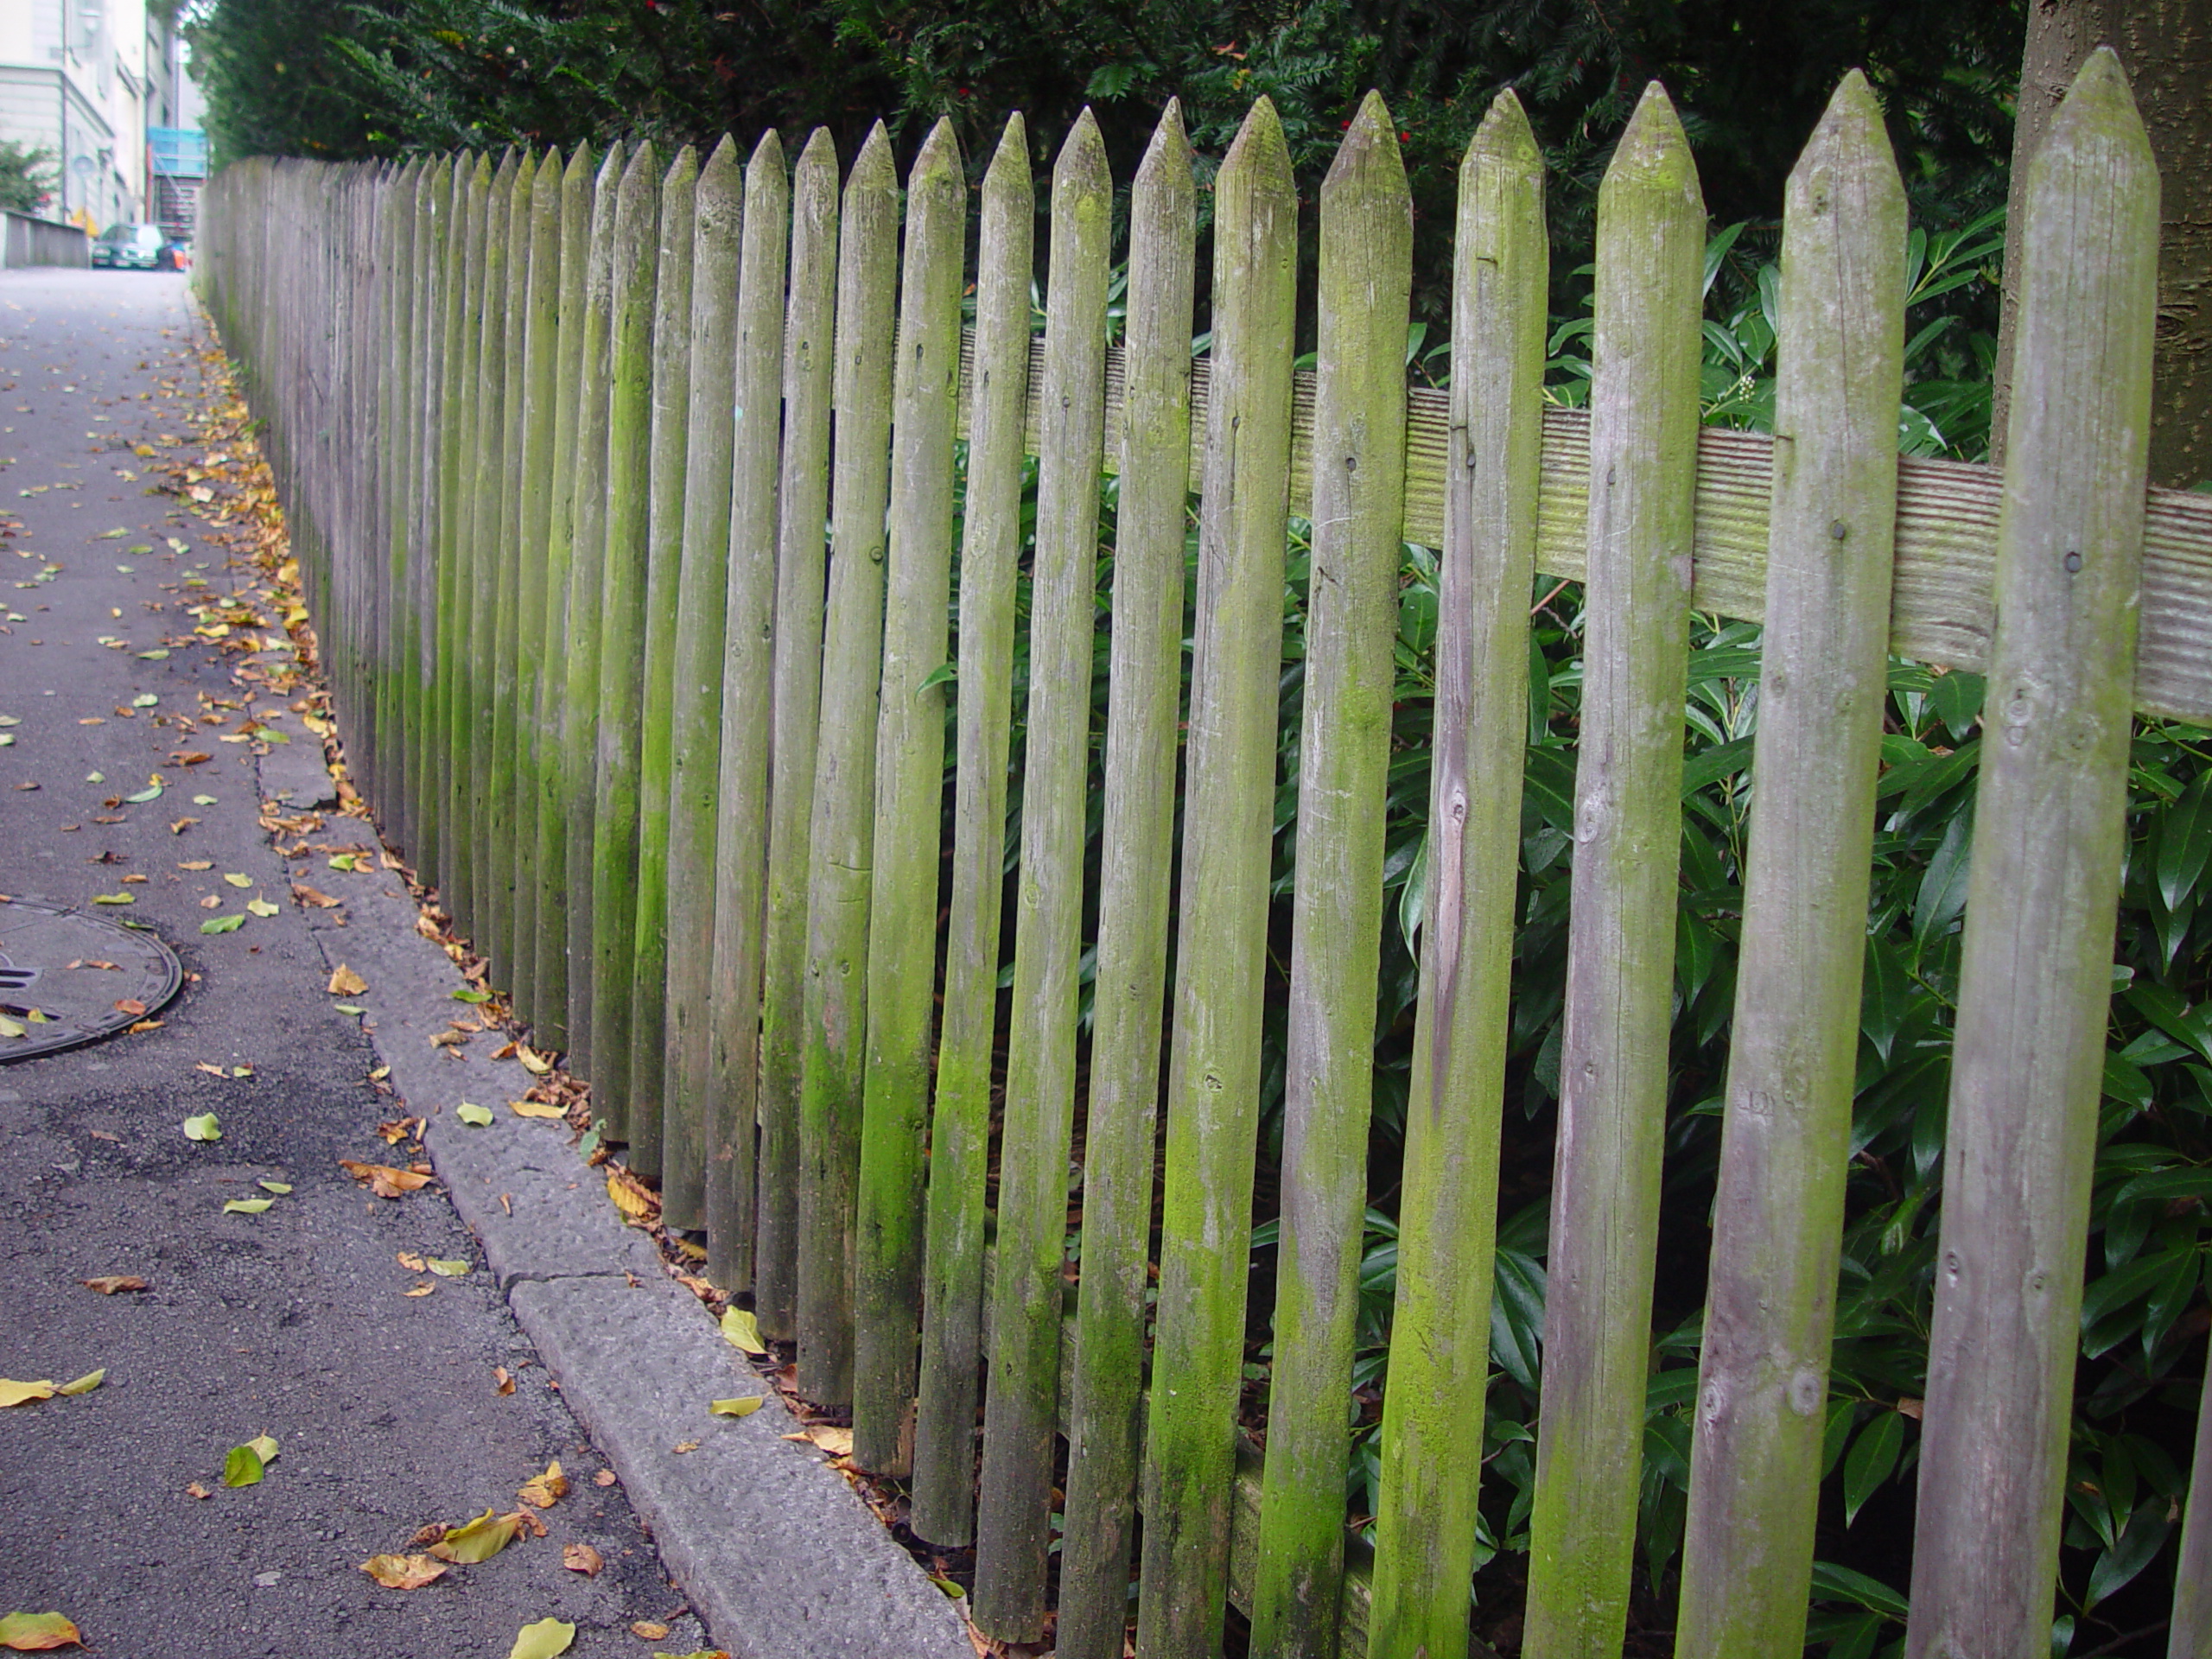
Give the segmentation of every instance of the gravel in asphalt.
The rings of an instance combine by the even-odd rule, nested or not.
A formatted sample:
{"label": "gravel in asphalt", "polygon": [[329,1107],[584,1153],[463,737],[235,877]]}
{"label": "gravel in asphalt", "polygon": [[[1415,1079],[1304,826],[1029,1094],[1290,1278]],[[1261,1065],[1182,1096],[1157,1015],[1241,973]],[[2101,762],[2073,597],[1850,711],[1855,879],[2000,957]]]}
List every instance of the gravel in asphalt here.
{"label": "gravel in asphalt", "polygon": [[[695,1618],[651,1641],[629,1630],[683,1605],[621,1484],[594,1484],[607,1466],[513,1317],[477,1242],[435,1185],[395,1202],[369,1196],[337,1160],[398,1161],[376,1129],[399,1109],[369,1078],[378,1060],[357,1018],[336,1011],[314,925],[341,939],[345,910],[302,912],[289,882],[401,897],[391,874],[286,865],[258,818],[256,742],[234,741],[246,718],[232,663],[213,645],[161,646],[194,626],[183,607],[247,582],[185,500],[151,489],[161,458],[197,455],[204,336],[176,276],[36,270],[0,273],[0,512],[21,523],[0,542],[0,891],[73,906],[126,893],[99,913],[149,925],[178,950],[188,979],[155,1029],[0,1069],[0,1377],[63,1380],[105,1367],[94,1392],[0,1410],[0,1611],[64,1611],[108,1659],[346,1655],[351,1659],[502,1658],[521,1625],[551,1615],[576,1623],[578,1656],[684,1654],[708,1644]],[[403,1550],[422,1526],[515,1509],[518,1488],[557,1458],[572,1488],[542,1519],[550,1531],[414,1592],[381,1588],[358,1568],[371,1554]],[[220,1481],[226,1449],[266,1433],[282,1449],[259,1484],[229,1490]],[[266,1179],[291,1185],[262,1214],[225,1213]],[[594,1579],[563,1568],[564,1545],[589,1544],[606,1562]],[[102,1296],[79,1281],[111,1274],[143,1277],[145,1291]],[[408,1270],[401,1255],[467,1262],[459,1278]],[[310,745],[296,711],[264,701],[271,725]],[[335,820],[308,841],[371,839],[357,821]],[[209,1112],[221,1140],[188,1141],[182,1120]],[[203,920],[244,914],[236,931],[204,936]],[[159,798],[125,804],[159,773]]]}

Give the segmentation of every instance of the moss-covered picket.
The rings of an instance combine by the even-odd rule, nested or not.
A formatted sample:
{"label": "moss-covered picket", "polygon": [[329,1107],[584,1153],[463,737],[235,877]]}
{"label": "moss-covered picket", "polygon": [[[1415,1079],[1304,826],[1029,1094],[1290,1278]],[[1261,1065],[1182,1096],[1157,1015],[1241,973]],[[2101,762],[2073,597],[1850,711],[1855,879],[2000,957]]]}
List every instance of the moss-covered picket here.
{"label": "moss-covered picket", "polygon": [[[1525,1651],[1538,1659],[1620,1652],[1628,1608],[1675,946],[1685,632],[1694,607],[1768,626],[1738,982],[1684,1548],[1680,1650],[1705,1658],[1796,1653],[1804,1640],[1853,1086],[1883,675],[1890,651],[1989,674],[1988,734],[1967,907],[1908,1652],[2026,1658],[2047,1643],[2133,710],[2212,720],[2212,516],[2202,498],[2144,489],[2159,184],[2116,60],[2082,69],[2027,181],[2016,382],[2003,472],[1897,458],[1904,198],[1871,92],[1855,74],[1839,91],[1793,176],[1785,224],[1776,436],[1701,432],[1696,423],[1704,219],[1688,147],[1655,86],[1614,156],[1599,207],[1593,386],[1587,413],[1546,408],[1541,163],[1517,105],[1500,99],[1461,169],[1449,394],[1407,391],[1410,206],[1380,98],[1357,115],[1319,202],[1318,367],[1295,372],[1298,206],[1274,111],[1257,105],[1212,181],[1211,333],[1192,354],[1197,191],[1172,106],[1133,183],[1119,343],[1108,349],[1114,183],[1096,127],[1074,129],[1052,172],[1040,340],[1028,137],[1018,118],[983,177],[970,325],[968,170],[948,126],[923,144],[902,187],[880,128],[855,160],[726,141],[703,161],[647,147],[459,156],[391,168],[241,162],[210,184],[199,280],[267,424],[355,775],[388,836],[439,890],[539,1040],[566,1052],[676,1224],[705,1229],[711,1274],[797,1348],[799,1387],[849,1409],[866,1465],[912,1481],[912,1526],[944,1545],[975,1545],[976,1621],[993,1637],[1046,1630],[1058,1436],[1067,1436],[1057,1649],[1066,1659],[1215,1651],[1232,1599],[1252,1617],[1255,1651],[1313,1656],[1465,1653],[1468,1643],[1525,727],[1529,594],[1535,573],[1586,582],[1573,913]],[[1415,1059],[1375,1551],[1348,1548],[1344,1499],[1402,540],[1440,549],[1441,606]],[[1287,951],[1288,1054],[1269,1427],[1263,1452],[1240,1431],[1266,964]],[[1296,775],[1278,777],[1287,519],[1313,524]],[[2212,1502],[2192,1504],[2173,1650],[2212,1641]],[[1273,836],[1294,799],[1298,855],[1287,938],[1269,937]],[[1027,618],[1018,605],[1025,454],[1038,458]],[[1071,1148],[1084,1147],[1079,1293],[1071,1294]],[[1025,728],[1017,857],[1008,859],[1009,733]],[[1103,797],[1086,799],[1086,755],[1103,731]],[[1079,1025],[1079,982],[1095,975],[1095,1024]]]}

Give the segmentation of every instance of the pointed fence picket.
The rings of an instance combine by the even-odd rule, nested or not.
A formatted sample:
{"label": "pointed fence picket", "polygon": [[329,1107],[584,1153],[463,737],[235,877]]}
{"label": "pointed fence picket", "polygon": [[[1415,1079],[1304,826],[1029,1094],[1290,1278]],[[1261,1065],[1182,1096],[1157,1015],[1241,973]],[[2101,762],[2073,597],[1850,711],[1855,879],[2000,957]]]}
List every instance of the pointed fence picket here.
{"label": "pointed fence picket", "polygon": [[[969,194],[950,127],[922,145],[903,192],[879,127],[839,177],[824,133],[789,164],[770,133],[744,166],[650,148],[441,157],[400,167],[243,161],[210,186],[200,279],[266,431],[353,782],[541,1045],[561,1050],[709,1271],[794,1341],[802,1391],[851,1408],[860,1463],[912,1478],[913,1530],[943,1547],[976,1541],[974,1616],[989,1635],[1033,1641],[1047,1628],[1057,1501],[1059,1650],[1074,1659],[1181,1659],[1216,1649],[1233,1601],[1259,1649],[1323,1656],[1459,1655],[1468,1648],[1526,719],[1529,594],[1536,574],[1585,582],[1586,679],[1526,1650],[1536,1659],[1619,1651],[1639,1479],[1675,938],[1685,631],[1692,607],[1765,623],[1742,955],[1693,1440],[1680,1642],[1714,1655],[1795,1651],[1806,1630],[1886,658],[1891,652],[1989,671],[1990,741],[1971,874],[1908,1651],[2037,1652],[2047,1639],[2133,710],[2212,720],[2212,512],[2202,497],[2144,489],[2158,180],[2117,60],[2093,56],[2029,180],[2006,470],[1895,454],[1901,185],[1865,81],[1840,89],[1792,178],[1785,220],[1775,438],[1697,427],[1703,220],[1689,147],[1662,91],[1647,92],[1599,199],[1594,380],[1589,414],[1545,408],[1542,161],[1516,102],[1498,100],[1461,168],[1449,394],[1407,390],[1399,370],[1411,266],[1403,164],[1379,98],[1351,124],[1319,202],[1319,368],[1294,373],[1299,207],[1274,111],[1256,105],[1212,181],[1211,348],[1189,351],[1199,276],[1191,149],[1172,105],[1128,199],[1125,339],[1109,349],[1114,185],[1096,127],[1077,123],[1060,150],[1035,249],[1029,134],[1018,117],[982,176],[971,327],[962,328]],[[1428,844],[1398,1274],[1372,1560],[1346,1535],[1346,1464],[1401,542],[1440,549]],[[1287,951],[1287,1077],[1271,1393],[1264,1455],[1240,1429],[1265,984]],[[1295,775],[1277,774],[1288,516],[1314,526]],[[2173,1651],[2204,1640],[2212,1510],[2183,1522]],[[1290,928],[1269,938],[1277,799],[1296,798]],[[1018,851],[1008,858],[1010,766],[1021,732]],[[1048,257],[1043,339],[1032,338],[1030,283]],[[1038,476],[1033,553],[1024,552],[1026,456]],[[2212,1480],[2212,1408],[2202,1412],[2196,1484]],[[1086,944],[1095,947],[1094,1021],[1077,1005]],[[1101,479],[1116,478],[1111,549],[1101,547]]]}

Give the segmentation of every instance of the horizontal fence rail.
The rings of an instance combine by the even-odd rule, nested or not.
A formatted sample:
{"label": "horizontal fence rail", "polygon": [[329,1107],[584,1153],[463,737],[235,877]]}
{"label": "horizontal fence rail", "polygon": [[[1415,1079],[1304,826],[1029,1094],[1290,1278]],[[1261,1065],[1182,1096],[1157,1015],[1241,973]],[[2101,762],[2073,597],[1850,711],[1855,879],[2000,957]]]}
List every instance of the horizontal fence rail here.
{"label": "horizontal fence rail", "polygon": [[[1791,178],[1784,232],[1776,436],[1698,429],[1703,213],[1689,145],[1663,92],[1650,87],[1613,158],[1601,199],[1588,413],[1546,407],[1542,161],[1518,105],[1501,96],[1460,173],[1449,391],[1407,390],[1411,207],[1389,111],[1370,97],[1319,200],[1318,358],[1296,371],[1299,202],[1272,108],[1255,105],[1211,184],[1212,270],[1196,269],[1197,192],[1172,105],[1132,183],[1121,336],[1109,346],[1116,185],[1087,116],[1069,135],[1040,223],[1026,128],[1010,121],[976,194],[949,124],[930,134],[902,180],[880,126],[840,176],[818,134],[664,156],[647,143],[397,164],[248,161],[210,181],[198,280],[269,432],[350,764],[387,837],[486,957],[516,1017],[592,1085],[593,1107],[809,1397],[850,1411],[860,1465],[909,1483],[918,1536],[976,1551],[975,1618],[993,1637],[1096,1659],[1212,1653],[1234,1600],[1256,1651],[1465,1655],[1490,1336],[1529,656],[1538,574],[1586,584],[1580,765],[1525,1651],[1539,1659],[1621,1650],[1636,1529],[1676,939],[1685,646],[1692,612],[1765,624],[1763,712],[1685,1544],[1681,1652],[1795,1652],[1806,1633],[1887,659],[1891,653],[1989,675],[1908,1651],[2033,1655],[2052,1611],[2132,711],[2212,723],[2212,496],[2145,489],[2158,181],[2120,68],[2089,60],[2028,184],[2018,393],[2002,470],[1897,457],[1903,192],[1866,82],[1840,89]],[[1437,550],[1441,594],[1412,1097],[1372,1559],[1345,1509],[1402,542]],[[1273,1389],[1263,1447],[1239,1429],[1271,956],[1287,964]],[[1280,777],[1286,544],[1294,512],[1313,524],[1293,774]],[[1283,936],[1270,939],[1276,833],[1298,849]],[[2175,1640],[2202,1642],[2206,1592],[2184,1569]],[[2212,1553],[2212,1516],[2192,1506],[2183,1557]],[[1041,335],[1030,315],[1036,253],[1048,253]]]}

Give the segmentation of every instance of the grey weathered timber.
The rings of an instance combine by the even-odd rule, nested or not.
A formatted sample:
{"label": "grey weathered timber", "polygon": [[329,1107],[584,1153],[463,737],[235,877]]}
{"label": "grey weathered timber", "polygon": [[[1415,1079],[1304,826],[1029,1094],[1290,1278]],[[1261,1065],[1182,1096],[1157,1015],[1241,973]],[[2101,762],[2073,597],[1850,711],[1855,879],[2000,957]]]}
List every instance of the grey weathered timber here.
{"label": "grey weathered timber", "polygon": [[416,493],[416,547],[411,591],[415,655],[405,697],[410,804],[405,852],[423,882],[434,883],[437,866],[436,826],[442,791],[435,765],[439,671],[437,593],[442,555],[442,505],[446,483],[442,463],[446,433],[444,372],[451,252],[458,240],[454,161],[442,156],[429,175],[417,209],[418,312],[423,353],[416,405],[419,489]]}
{"label": "grey weathered timber", "polygon": [[[592,725],[596,735],[595,798],[591,844],[592,946],[592,1071],[594,1100],[613,1140],[628,1141],[632,1134],[630,1084],[639,887],[640,726],[645,692],[651,520],[653,343],[658,272],[658,161],[651,144],[640,144],[630,156],[617,193],[610,329],[598,686]],[[649,1129],[657,1154],[658,1121]]]}
{"label": "grey weathered timber", "polygon": [[472,591],[469,571],[475,454],[481,391],[480,347],[484,249],[492,166],[489,156],[479,155],[455,194],[462,227],[455,251],[454,308],[448,327],[445,518],[439,596],[440,716],[442,731],[437,774],[442,788],[437,881],[447,912],[458,919],[467,909],[469,895],[467,845],[472,823],[467,782],[473,667],[468,652]]}
{"label": "grey weathered timber", "polygon": [[[689,145],[671,162],[659,186],[658,281],[653,313],[647,544],[641,678],[639,683],[634,918],[629,970],[631,1049],[625,1082],[629,1105],[629,1166],[656,1183],[663,1177],[671,809],[677,632],[684,534],[685,474],[693,406],[690,387],[697,158]],[[698,1188],[679,1192],[696,1224]],[[727,499],[727,467],[714,486]],[[717,587],[727,543],[715,553]],[[716,395],[727,404],[727,378]]]}
{"label": "grey weathered timber", "polygon": [[887,137],[878,123],[855,160],[844,192],[838,250],[831,543],[810,823],[800,1096],[797,1299],[798,1385],[806,1398],[826,1407],[850,1404],[853,1372],[853,1244],[866,1022],[867,956],[889,453],[898,218],[897,186]]}
{"label": "grey weathered timber", "polygon": [[827,130],[815,130],[793,170],[791,234],[783,368],[784,448],[779,474],[767,853],[761,1002],[755,1306],[762,1332],[787,1341],[796,1336],[799,1214],[799,1103],[803,1068],[809,858],[822,664],[836,273],[839,257],[837,164]]}
{"label": "grey weathered timber", "polygon": [[387,180],[380,206],[380,223],[385,252],[383,266],[384,338],[376,423],[382,480],[380,534],[381,579],[371,581],[368,597],[376,613],[378,638],[372,684],[373,758],[367,790],[380,827],[392,842],[404,845],[407,840],[404,755],[403,632],[400,598],[408,590],[410,539],[408,530],[413,425],[409,395],[416,345],[413,298],[415,200],[425,165],[418,160],[406,163]]}
{"label": "grey weathered timber", "polygon": [[1261,1652],[1325,1659],[1336,1654],[1345,1527],[1344,1479],[1363,1217],[1382,921],[1385,811],[1395,684],[1408,315],[1411,276],[1413,213],[1394,121],[1379,94],[1370,92],[1354,118],[1321,189],[1312,569],[1299,758],[1298,814],[1274,1333],[1253,1641]]}
{"label": "grey weathered timber", "polygon": [[1274,106],[1263,98],[1248,118],[1215,180],[1212,416],[1206,429],[1199,533],[1198,600],[1186,738],[1185,798],[1157,1319],[1142,1484],[1145,1529],[1137,1652],[1146,1659],[1213,1651],[1223,1627],[1257,1121],[1290,439],[1297,207],[1287,149]]}
{"label": "grey weathered timber", "polygon": [[2158,178],[2118,58],[2101,47],[2080,70],[2029,171],[2025,223],[2014,232],[2019,305],[1997,560],[1996,611],[1965,924],[1947,1132],[1944,1193],[1923,1425],[1907,1651],[1914,1659],[2041,1653],[2050,1630],[2122,855],[2150,407],[2159,218]]}
{"label": "grey weathered timber", "polygon": [[959,380],[967,190],[959,149],[949,120],[939,119],[909,172],[893,407],[893,422],[868,956],[868,981],[855,1250],[854,1459],[862,1468],[904,1477],[912,1464],[924,1235],[924,1147],[928,1125],[935,990],[944,739],[944,689],[929,682],[947,660],[956,405]]}
{"label": "grey weathered timber", "polygon": [[528,810],[535,818],[537,1005],[532,1013],[532,1038],[541,1048],[567,1049],[569,985],[567,804],[575,786],[575,758],[567,738],[564,714],[572,663],[569,587],[576,518],[588,266],[592,245],[594,162],[588,145],[578,145],[569,162],[561,183],[557,340],[543,578],[543,652],[535,714],[537,728],[536,795]]}
{"label": "grey weathered timber", "polygon": [[743,232],[735,321],[734,441],[721,696],[709,1016],[705,1203],[710,1278],[732,1292],[753,1289],[756,1215],[756,1134],[775,618],[780,429],[791,190],[782,144],[772,130],[760,141],[744,173]]}
{"label": "grey weathered timber", "polygon": [[1013,995],[1010,1016],[972,1618],[1000,1640],[1035,1641],[1043,1630],[1054,1469],[1069,1166],[1074,1103],[1099,493],[1104,416],[1104,331],[1113,188],[1102,137],[1086,107],[1062,146],[1052,179],[1046,337]]}
{"label": "grey weathered timber", "polygon": [[563,811],[568,925],[567,938],[569,1067],[575,1075],[594,1078],[592,1025],[596,942],[593,903],[596,804],[598,702],[602,630],[615,256],[620,186],[628,158],[621,143],[611,145],[594,175],[586,272],[568,603],[568,656],[562,718],[564,763]]}
{"label": "grey weathered timber", "polygon": [[1434,1337],[1398,1346],[1386,1395],[1369,1652],[1376,1659],[1461,1654],[1467,1640],[1468,1585],[1475,1560],[1480,1446],[1468,1433],[1485,1412],[1499,1149],[1520,836],[1528,641],[1527,594],[1534,576],[1548,269],[1541,156],[1517,99],[1508,91],[1493,101],[1459,168],[1452,308],[1452,456],[1441,549],[1435,710],[1413,1074],[1407,1115],[1395,1322]]}
{"label": "grey weathered timber", "polygon": [[1034,203],[1025,123],[1010,117],[982,184],[968,469],[960,561],[955,828],[935,1096],[931,1123],[919,1390],[910,1522],[918,1536],[950,1547],[971,1541],[983,1288],[984,1224],[1003,875],[1017,561],[1021,544],[1022,420],[1027,401]]}
{"label": "grey weathered timber", "polygon": [[477,803],[484,823],[480,842],[484,860],[485,920],[478,933],[478,950],[490,962],[491,982],[511,995],[528,988],[516,978],[513,957],[518,664],[522,536],[522,474],[530,274],[533,247],[532,204],[539,158],[527,150],[518,157],[506,205],[507,253],[502,325],[501,415],[495,467],[496,513],[487,572],[490,595],[488,717],[482,730],[485,788]]}
{"label": "grey weathered timber", "polygon": [[1526,1642],[1529,1659],[1611,1659],[1624,1641],[1640,1472],[1673,984],[1698,393],[1705,214],[1688,143],[1663,90],[1648,87],[1609,167],[1599,194],[1584,689],[1576,786],[1574,867],[1554,1186]]}
{"label": "grey weathered timber", "polygon": [[678,614],[681,605],[687,460],[696,412],[690,379],[697,338],[692,295],[696,233],[696,155],[687,146],[671,163],[658,189],[657,276],[653,310],[643,659],[638,717],[638,838],[633,954],[630,978],[632,1042],[626,1073],[632,1166],[652,1180],[662,1179],[667,902],[670,890],[669,842]]}
{"label": "grey weathered timber", "polygon": [[[707,1144],[713,1055],[712,976],[717,894],[715,880],[720,779],[725,610],[730,552],[734,357],[744,179],[735,145],[727,136],[716,145],[693,185],[692,242],[683,256],[690,266],[687,412],[688,447],[682,467],[680,551],[670,657],[662,948],[664,986],[662,1206],[665,1224],[687,1230],[704,1227]],[[639,975],[651,971],[647,924],[641,918]]]}
{"label": "grey weathered timber", "polygon": [[1081,1270],[1070,1407],[1066,1513],[1083,1518],[1063,1532],[1055,1649],[1066,1659],[1119,1659],[1123,1651],[1141,1429],[1141,1384],[1168,933],[1181,676],[1196,197],[1179,104],[1171,99],[1134,179],[1126,309],[1127,377],[1120,444],[1093,1031],[1085,1125]]}
{"label": "grey weathered timber", "polygon": [[1872,89],[1855,70],[1842,83],[1789,179],[1786,200],[1775,423],[1778,442],[1745,894],[1694,1433],[1679,1640],[1686,1652],[1748,1659],[1802,1647],[1827,1420],[1827,1380],[1851,1139],[1874,806],[1885,697],[1896,485],[1896,412],[1903,386],[1904,298],[1890,262],[1907,228],[1903,188]]}
{"label": "grey weathered timber", "polygon": [[531,251],[525,310],[516,544],[515,654],[512,749],[512,783],[505,800],[508,865],[510,992],[518,1019],[535,1027],[542,1019],[543,995],[538,976],[539,894],[537,812],[545,749],[541,717],[542,684],[549,658],[547,628],[550,527],[556,480],[551,463],[557,389],[564,183],[560,152],[550,149],[537,162],[530,202]]}
{"label": "grey weathered timber", "polygon": [[499,581],[503,532],[510,273],[518,246],[512,232],[514,187],[527,158],[509,148],[492,181],[486,205],[477,373],[479,384],[469,491],[470,529],[467,549],[467,620],[463,648],[470,690],[461,712],[464,844],[467,904],[455,917],[479,956],[490,957],[499,924],[499,898],[493,881],[494,819],[491,799],[499,613]]}
{"label": "grey weathered timber", "polygon": [[2212,1380],[2201,1385],[2193,1459],[2176,1574],[2176,1591],[2169,1633],[2167,1659],[2202,1659],[2212,1651]]}

